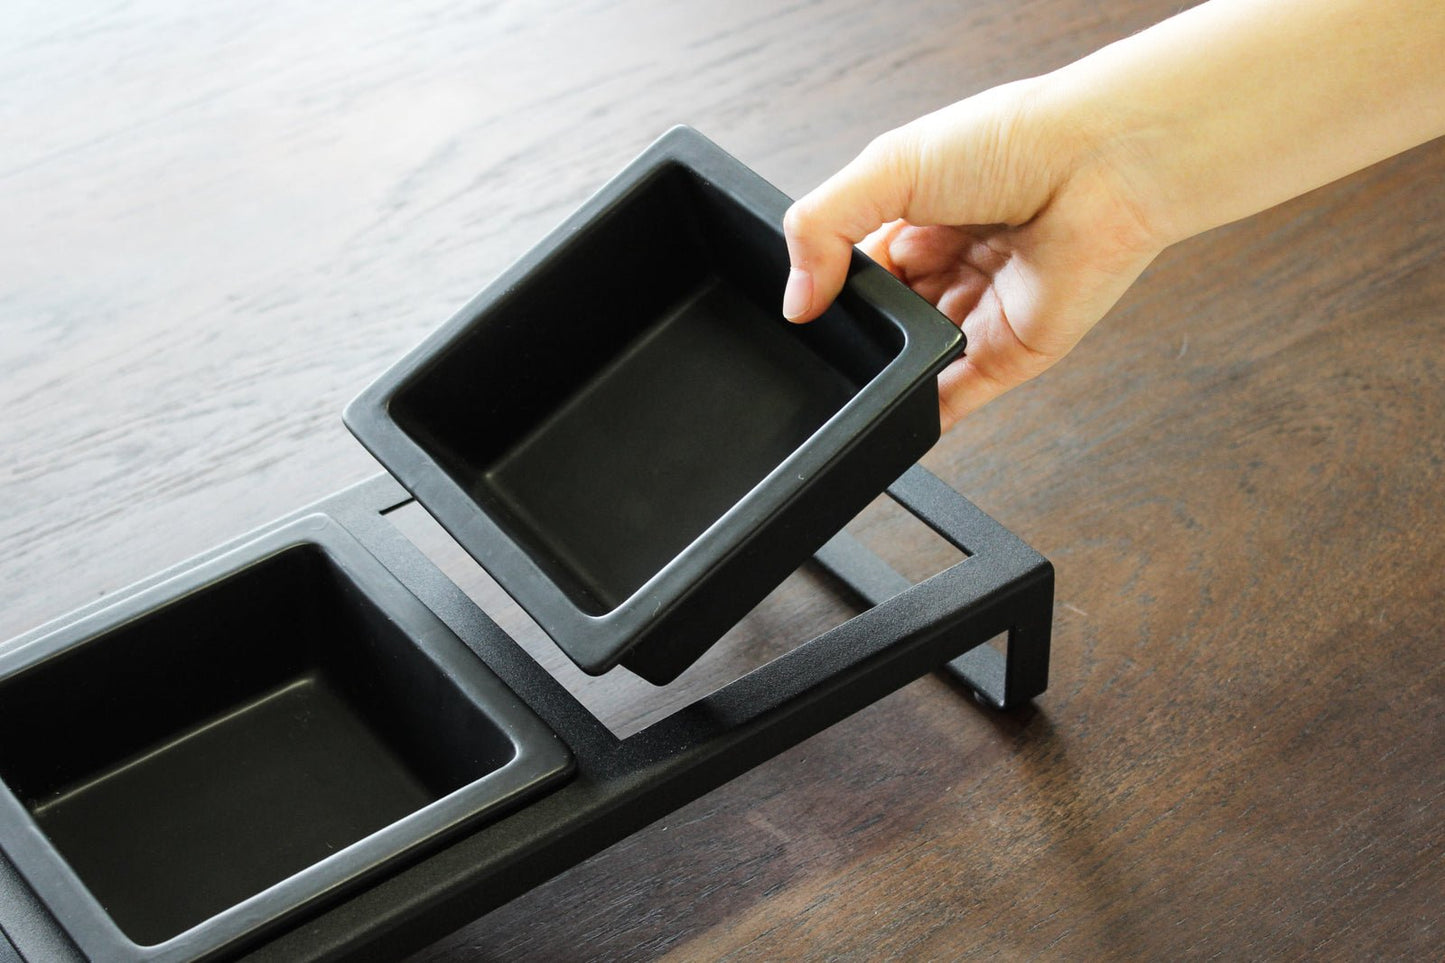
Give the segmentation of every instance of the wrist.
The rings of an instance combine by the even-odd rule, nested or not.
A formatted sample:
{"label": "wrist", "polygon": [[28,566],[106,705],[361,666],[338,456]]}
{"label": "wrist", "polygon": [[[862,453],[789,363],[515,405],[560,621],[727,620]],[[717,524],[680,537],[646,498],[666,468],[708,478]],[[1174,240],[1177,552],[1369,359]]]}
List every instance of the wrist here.
{"label": "wrist", "polygon": [[1055,198],[1091,198],[1089,207],[1100,220],[1100,227],[1121,245],[1149,258],[1192,234],[1178,219],[1176,210],[1168,203],[1161,148],[1169,139],[1163,127],[1102,89],[1077,62],[1036,78],[1029,96],[1035,124],[1055,132],[1047,149],[1055,156],[1057,167]]}

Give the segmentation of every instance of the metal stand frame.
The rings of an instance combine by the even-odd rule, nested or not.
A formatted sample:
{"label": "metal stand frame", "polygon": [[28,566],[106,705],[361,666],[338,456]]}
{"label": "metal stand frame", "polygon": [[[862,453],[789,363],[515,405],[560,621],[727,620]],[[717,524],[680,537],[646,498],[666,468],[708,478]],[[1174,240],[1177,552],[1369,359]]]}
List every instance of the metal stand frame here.
{"label": "metal stand frame", "polygon": [[[934,476],[914,466],[888,490],[891,497],[970,557],[915,586],[845,532],[832,539],[815,559],[873,607],[626,739],[617,738],[444,575],[383,515],[411,498],[389,475],[377,476],[296,513],[325,512],[346,527],[459,635],[570,747],[576,759],[576,776],[552,793],[462,837],[250,950],[243,957],[250,960],[394,959],[451,932],[923,675],[942,668],[1000,709],[1040,695],[1047,683],[1054,572],[1049,562]],[[78,960],[82,957],[7,863],[0,858],[0,928],[20,954],[0,938],[0,963]],[[1007,632],[1007,654],[984,643]],[[135,589],[167,577],[164,572]]]}

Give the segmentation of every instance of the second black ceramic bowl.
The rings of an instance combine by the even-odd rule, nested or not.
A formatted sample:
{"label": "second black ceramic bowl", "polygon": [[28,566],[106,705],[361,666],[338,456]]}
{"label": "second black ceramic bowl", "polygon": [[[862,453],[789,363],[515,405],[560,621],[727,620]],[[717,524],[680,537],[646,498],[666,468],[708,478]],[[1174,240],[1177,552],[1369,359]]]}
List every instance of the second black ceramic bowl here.
{"label": "second black ceramic bowl", "polygon": [[789,265],[780,225],[789,199],[697,132],[680,126],[662,137],[572,216],[356,399],[344,414],[350,429],[584,670],[598,674],[620,663],[655,684],[668,683],[936,441],[939,431],[935,375],[963,347],[960,330],[880,267],[858,254],[841,297],[825,315],[807,326],[790,325],[778,313]]}
{"label": "second black ceramic bowl", "polygon": [[450,629],[333,519],[310,514],[0,656],[0,847],[89,960],[165,963],[229,952],[409,859],[446,837],[499,815],[566,779],[573,763],[567,747]]}

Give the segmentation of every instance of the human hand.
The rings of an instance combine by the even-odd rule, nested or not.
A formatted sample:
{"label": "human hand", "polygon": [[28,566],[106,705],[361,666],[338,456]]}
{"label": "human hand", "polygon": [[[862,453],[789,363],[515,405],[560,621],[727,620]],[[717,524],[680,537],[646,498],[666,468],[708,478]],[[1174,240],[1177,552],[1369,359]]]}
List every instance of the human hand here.
{"label": "human hand", "polygon": [[1145,219],[1126,166],[1116,162],[1097,132],[1108,129],[1102,118],[1060,115],[1039,80],[1004,85],[947,107],[878,137],[853,161],[790,208],[783,222],[792,266],[782,309],[787,319],[801,323],[819,316],[842,289],[854,243],[964,329],[967,351],[939,375],[940,418],[943,429],[998,395],[1044,371],[1065,355],[1112,306],[1166,243]]}
{"label": "human hand", "polygon": [[783,221],[792,265],[782,311],[791,321],[809,321],[823,312],[842,287],[855,242],[965,330],[967,353],[939,375],[942,427],[1047,368],[1069,351],[1167,245],[1256,212],[1445,133],[1445,5],[1436,0],[1338,0],[1286,3],[1269,0],[1210,0],[1044,76],[995,88],[883,134],[841,171],[792,206]]}

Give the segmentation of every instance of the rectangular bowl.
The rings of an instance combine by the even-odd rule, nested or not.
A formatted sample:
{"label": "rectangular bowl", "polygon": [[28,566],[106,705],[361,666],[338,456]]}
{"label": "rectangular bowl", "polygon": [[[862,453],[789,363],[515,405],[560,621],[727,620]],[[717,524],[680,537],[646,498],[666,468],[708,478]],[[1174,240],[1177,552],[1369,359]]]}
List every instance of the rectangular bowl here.
{"label": "rectangular bowl", "polygon": [[472,825],[550,787],[570,772],[571,754],[550,730],[439,620],[335,521],[313,514],[0,657],[0,847],[89,958],[110,960],[199,959],[244,942],[456,829]]}
{"label": "rectangular bowl", "polygon": [[597,674],[621,664],[657,685],[670,681],[938,440],[936,375],[963,348],[960,330],[880,267],[858,254],[843,294],[825,316],[806,326],[789,325],[778,312],[789,264],[780,224],[789,199],[701,135],[683,126],[669,132],[427,340],[367,388],[345,411],[347,426],[584,670]]}

